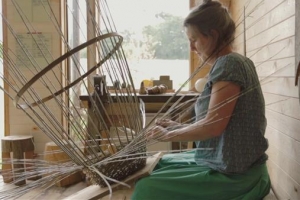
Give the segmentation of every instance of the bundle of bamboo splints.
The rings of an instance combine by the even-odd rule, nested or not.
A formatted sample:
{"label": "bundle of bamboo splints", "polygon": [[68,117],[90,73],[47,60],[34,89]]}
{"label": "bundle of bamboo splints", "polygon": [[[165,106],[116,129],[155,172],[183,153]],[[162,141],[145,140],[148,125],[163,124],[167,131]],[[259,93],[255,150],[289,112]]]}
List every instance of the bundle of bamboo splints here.
{"label": "bundle of bamboo splints", "polygon": [[[9,0],[2,5],[4,10],[2,14],[5,39],[3,43],[3,57],[4,73],[0,75],[4,83],[3,90],[10,104],[10,115],[16,115],[33,121],[40,133],[46,135],[70,157],[70,161],[62,163],[50,163],[42,159],[2,160],[2,164],[17,163],[25,163],[26,171],[21,169],[15,169],[13,173],[14,179],[12,184],[35,177],[41,178],[21,186],[2,190],[0,194],[0,199],[8,199],[20,196],[34,188],[46,189],[65,177],[78,171],[83,171],[91,183],[106,187],[113,183],[118,182],[145,166],[147,157],[156,152],[146,152],[146,146],[157,142],[157,140],[147,140],[144,135],[146,131],[144,103],[137,98],[133,82],[122,46],[123,37],[116,32],[106,1],[86,1],[87,18],[85,24],[91,23],[94,30],[88,30],[89,37],[84,42],[80,44],[68,39],[63,27],[59,12],[62,7],[72,11],[76,6],[80,14],[84,8],[80,8],[79,1],[68,1],[72,4],[58,4],[62,1],[29,1]],[[132,86],[109,93],[107,84],[116,82],[125,83]],[[83,31],[78,15],[70,12],[69,18],[73,18],[73,26],[76,26],[78,31]],[[90,109],[82,108],[80,99],[81,95],[87,95]],[[80,59],[80,54],[86,52],[91,62],[83,63]],[[99,21],[94,14],[99,12]],[[5,176],[7,172],[3,170],[1,175]]]}
{"label": "bundle of bamboo splints", "polygon": [[[193,107],[194,98],[189,102],[179,104],[180,98],[170,106],[171,101],[181,90],[201,69],[205,65],[204,61],[185,83],[174,94],[165,104],[149,124],[145,126],[145,115],[144,104],[137,97],[127,61],[122,46],[122,37],[117,32],[105,0],[86,1],[87,19],[83,22],[92,24],[93,29],[88,30],[88,37],[84,43],[72,45],[66,34],[60,18],[60,9],[72,10],[76,7],[81,11],[77,1],[73,0],[73,5],[66,4],[60,5],[60,1],[50,0],[30,1],[10,0],[3,4],[6,11],[2,13],[3,23],[6,37],[3,44],[3,55],[4,73],[0,75],[4,83],[2,89],[9,100],[16,108],[14,112],[21,116],[20,111],[38,127],[42,134],[46,135],[70,157],[71,161],[63,163],[51,163],[38,159],[14,160],[32,166],[29,171],[13,172],[16,178],[15,182],[37,176],[43,177],[22,186],[0,192],[0,199],[9,199],[21,196],[25,193],[35,188],[46,189],[65,177],[78,171],[83,171],[93,184],[97,184],[105,187],[117,182],[121,183],[124,178],[144,167],[147,157],[153,155],[154,152],[147,152],[146,145],[151,145],[162,139],[160,135],[149,140],[145,135],[161,111],[169,108],[162,118],[172,117],[179,119],[182,114]],[[121,90],[115,90],[113,95],[108,92],[107,83],[117,82],[132,86]],[[92,112],[82,108],[80,98],[83,94],[87,95]],[[77,26],[79,31],[83,31],[78,17],[72,11],[68,18],[74,18],[73,26]],[[80,53],[85,51],[91,61],[85,64],[80,61]],[[50,25],[45,31],[45,21]],[[194,118],[182,123],[192,123]],[[229,101],[225,101],[218,106],[222,106]],[[3,159],[2,163],[11,162]],[[31,5],[30,14],[27,10]],[[239,27],[241,21],[236,23]],[[37,8],[35,14],[33,8]]]}

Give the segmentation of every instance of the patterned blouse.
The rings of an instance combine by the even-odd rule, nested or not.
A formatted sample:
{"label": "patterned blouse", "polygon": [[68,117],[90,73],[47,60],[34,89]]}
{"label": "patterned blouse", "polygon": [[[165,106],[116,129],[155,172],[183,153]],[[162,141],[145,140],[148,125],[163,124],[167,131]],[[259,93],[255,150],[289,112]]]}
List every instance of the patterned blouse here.
{"label": "patterned blouse", "polygon": [[268,147],[268,142],[264,135],[266,127],[265,108],[265,104],[264,99],[259,81],[254,64],[251,60],[237,53],[231,53],[217,59],[209,74],[208,81],[205,86],[204,90],[196,102],[195,108],[196,120],[199,120],[205,117],[209,104],[213,84],[219,81],[229,81],[241,86],[241,92],[228,125],[222,134],[218,137],[203,141],[196,141],[197,150],[195,156],[195,160],[198,165],[203,165],[224,173],[243,173],[254,165],[263,163],[267,160],[267,156],[265,152]]}

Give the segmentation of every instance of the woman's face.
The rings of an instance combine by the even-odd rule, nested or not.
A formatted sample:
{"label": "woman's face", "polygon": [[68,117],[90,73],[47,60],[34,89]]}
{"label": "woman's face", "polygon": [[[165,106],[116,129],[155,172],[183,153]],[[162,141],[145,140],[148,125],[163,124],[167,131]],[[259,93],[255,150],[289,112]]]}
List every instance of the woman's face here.
{"label": "woman's face", "polygon": [[191,51],[193,51],[204,61],[209,57],[215,48],[215,41],[212,36],[207,36],[199,32],[195,27],[191,26],[187,26],[186,29],[186,33],[188,38],[190,42],[190,47]]}

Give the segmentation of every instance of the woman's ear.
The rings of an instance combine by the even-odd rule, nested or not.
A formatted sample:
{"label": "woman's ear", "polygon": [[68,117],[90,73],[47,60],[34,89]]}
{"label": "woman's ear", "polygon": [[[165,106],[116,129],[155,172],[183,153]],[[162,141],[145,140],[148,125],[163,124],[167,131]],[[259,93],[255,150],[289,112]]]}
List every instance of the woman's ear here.
{"label": "woman's ear", "polygon": [[219,34],[216,30],[212,29],[210,30],[210,34],[216,42],[217,40],[218,42]]}
{"label": "woman's ear", "polygon": [[211,45],[213,48],[213,50],[215,50],[219,48],[218,44],[219,42],[219,34],[216,30],[212,29],[211,29],[209,33],[209,35],[212,39],[211,40]]}

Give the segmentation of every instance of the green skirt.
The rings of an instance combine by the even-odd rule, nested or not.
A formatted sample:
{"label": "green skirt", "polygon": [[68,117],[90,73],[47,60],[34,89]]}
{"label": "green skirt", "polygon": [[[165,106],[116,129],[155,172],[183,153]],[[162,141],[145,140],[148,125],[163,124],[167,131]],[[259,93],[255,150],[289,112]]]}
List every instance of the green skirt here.
{"label": "green skirt", "polygon": [[185,153],[171,154],[164,155],[150,176],[141,179],[137,182],[132,196],[132,200],[215,200],[237,200],[241,199],[246,200],[255,200],[262,199],[270,192],[270,181],[267,169],[266,164],[255,166],[243,174],[233,175],[224,174],[206,167],[197,165],[194,160],[194,152],[189,152]]}

